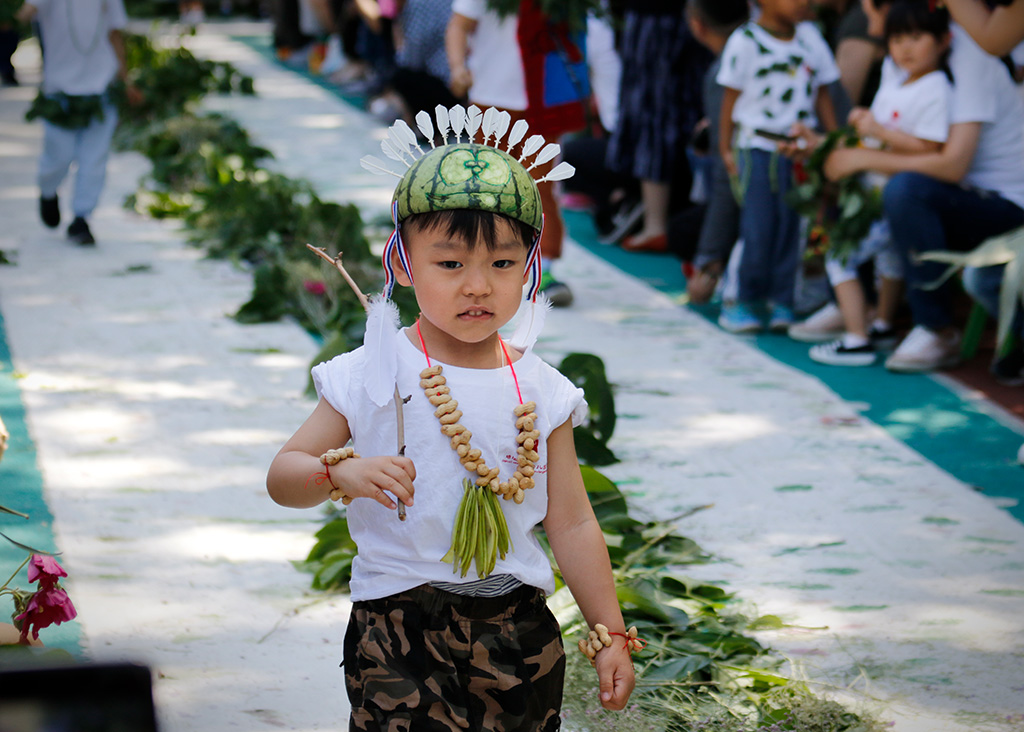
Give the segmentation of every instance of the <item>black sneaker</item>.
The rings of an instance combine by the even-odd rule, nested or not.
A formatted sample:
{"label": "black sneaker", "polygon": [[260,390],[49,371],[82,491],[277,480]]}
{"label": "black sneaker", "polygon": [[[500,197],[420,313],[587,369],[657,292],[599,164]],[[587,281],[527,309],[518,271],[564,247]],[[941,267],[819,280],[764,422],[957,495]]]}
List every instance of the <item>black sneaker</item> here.
{"label": "black sneaker", "polygon": [[68,239],[79,245],[85,246],[94,245],[95,240],[85,219],[77,216],[69,226],[67,232]]}
{"label": "black sneaker", "polygon": [[851,348],[846,347],[841,339],[826,343],[820,344],[811,348],[809,352],[810,358],[817,362],[829,365],[846,366],[868,366],[874,363],[877,357],[874,346],[869,343],[862,346]]}
{"label": "black sneaker", "polygon": [[1008,386],[1024,386],[1024,348],[1017,348],[1004,356],[996,360],[992,365],[990,370],[996,380],[1001,383]]}
{"label": "black sneaker", "polygon": [[875,349],[884,351],[893,350],[899,342],[899,338],[896,329],[891,326],[885,329],[879,329],[872,325],[867,335]]}
{"label": "black sneaker", "polygon": [[60,222],[60,213],[58,197],[56,195],[51,198],[40,197],[39,204],[40,218],[45,225],[50,228],[56,228]]}

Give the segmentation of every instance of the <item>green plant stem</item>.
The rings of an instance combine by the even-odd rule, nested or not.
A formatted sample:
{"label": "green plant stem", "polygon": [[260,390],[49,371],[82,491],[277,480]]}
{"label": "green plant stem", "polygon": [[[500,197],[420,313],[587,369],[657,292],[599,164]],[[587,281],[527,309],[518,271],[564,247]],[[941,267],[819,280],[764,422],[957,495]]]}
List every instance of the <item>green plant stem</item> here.
{"label": "green plant stem", "polygon": [[18,574],[27,564],[31,559],[31,555],[22,562],[22,563],[8,579],[4,583],[0,588],[0,590],[6,590],[8,586],[14,579]]}

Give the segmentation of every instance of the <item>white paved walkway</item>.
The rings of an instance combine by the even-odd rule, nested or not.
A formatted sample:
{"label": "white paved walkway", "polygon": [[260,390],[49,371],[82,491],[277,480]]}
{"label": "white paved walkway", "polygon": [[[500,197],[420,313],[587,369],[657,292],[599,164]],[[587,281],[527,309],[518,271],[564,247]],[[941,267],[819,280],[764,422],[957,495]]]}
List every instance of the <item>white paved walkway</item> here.
{"label": "white paved walkway", "polygon": [[[0,95],[0,248],[16,251],[18,266],[0,268],[0,299],[39,457],[89,655],[99,659],[126,658],[149,662],[159,674],[156,693],[165,732],[343,729],[347,710],[339,661],[347,598],[309,593],[308,578],[289,565],[306,554],[321,513],[280,509],[266,497],[263,482],[268,461],[313,405],[301,396],[315,344],[293,323],[241,327],[228,317],[249,295],[249,275],[188,248],[174,225],[141,218],[120,207],[147,163],[134,154],[116,155],[93,228],[101,244],[94,250],[77,249],[37,222],[34,168],[41,133],[21,118],[35,90],[26,87]],[[774,361],[575,246],[569,246],[561,274],[577,291],[576,305],[551,315],[542,351],[553,363],[573,350],[600,354],[618,388],[619,425],[611,446],[624,462],[603,471],[627,488],[636,509],[662,518],[713,503],[681,523],[680,530],[722,559],[696,573],[724,583],[760,613],[776,613],[795,627],[762,635],[809,678],[852,690],[907,732],[1024,729],[1024,525],[877,428],[815,380]],[[281,171],[311,179],[326,198],[357,202],[373,213],[384,209],[389,181],[364,174],[355,163],[380,131],[365,116],[209,27],[193,43],[198,52],[234,62],[257,79],[258,98],[211,99],[207,107],[229,113],[276,154]],[[17,57],[22,67],[34,61],[31,46]]]}

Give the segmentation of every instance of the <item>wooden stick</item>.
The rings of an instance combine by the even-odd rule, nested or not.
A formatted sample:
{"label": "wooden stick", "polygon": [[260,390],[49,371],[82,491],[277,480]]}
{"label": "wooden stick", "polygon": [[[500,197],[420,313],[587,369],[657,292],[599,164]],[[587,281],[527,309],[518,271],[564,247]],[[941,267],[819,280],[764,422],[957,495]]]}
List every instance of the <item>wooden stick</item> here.
{"label": "wooden stick", "polygon": [[[307,242],[307,248],[321,258],[335,266],[356,295],[364,309],[369,311],[369,303],[367,298],[346,270],[342,263],[342,252],[332,258],[322,247],[315,247]],[[403,405],[410,397],[402,398],[396,382],[394,400],[396,407],[398,456],[404,456],[406,447],[404,435],[404,414]],[[398,518],[402,521],[406,521],[406,506],[401,501],[397,501]]]}

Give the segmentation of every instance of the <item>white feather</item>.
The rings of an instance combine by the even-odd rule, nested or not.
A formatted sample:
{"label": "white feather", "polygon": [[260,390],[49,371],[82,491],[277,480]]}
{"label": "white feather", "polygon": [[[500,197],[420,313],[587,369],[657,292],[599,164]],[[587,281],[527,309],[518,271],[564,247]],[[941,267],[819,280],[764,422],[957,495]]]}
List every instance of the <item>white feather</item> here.
{"label": "white feather", "polygon": [[482,120],[482,112],[476,105],[472,105],[467,109],[466,128],[469,142],[473,142],[476,133],[480,128]]}
{"label": "white feather", "polygon": [[398,308],[392,301],[380,295],[373,295],[369,301],[364,345],[367,359],[363,373],[364,384],[369,397],[379,407],[385,406],[393,399],[397,372],[397,340],[400,323]]}
{"label": "white feather", "polygon": [[542,293],[538,293],[535,303],[528,301],[524,301],[519,310],[519,317],[512,335],[508,340],[508,344],[519,350],[526,352],[533,348],[542,330],[548,314],[552,307],[550,299]]}
{"label": "white feather", "polygon": [[513,125],[510,133],[509,134],[506,152],[510,152],[513,147],[521,141],[527,132],[529,127],[528,123],[524,120],[520,119]]}
{"label": "white feather", "polygon": [[419,152],[421,156],[423,153],[419,146],[415,133],[403,119],[400,119],[395,121],[391,129],[396,131],[400,138],[404,140],[409,148],[415,152]]}
{"label": "white feather", "polygon": [[461,143],[461,135],[463,131],[466,119],[466,109],[461,105],[456,105],[449,110],[449,118],[452,131],[456,136],[456,143]]}
{"label": "white feather", "polygon": [[442,144],[446,146],[450,127],[450,122],[448,109],[444,105],[438,104],[435,108],[435,117],[437,124],[438,131],[442,138]]}
{"label": "white feather", "polygon": [[518,160],[520,162],[537,152],[545,143],[545,138],[541,135],[534,135],[527,139],[523,146],[523,151]]}
{"label": "white feather", "polygon": [[388,158],[402,163],[408,166],[408,163],[401,153],[399,149],[396,149],[391,140],[387,139],[383,139],[381,142],[381,150]]}
{"label": "white feather", "polygon": [[387,136],[395,150],[404,156],[408,156],[414,159],[413,155],[409,148],[409,144],[405,138],[404,134],[400,133],[394,126],[387,129]]}
{"label": "white feather", "polygon": [[511,116],[508,112],[504,110],[498,113],[495,124],[493,146],[497,149],[502,138],[508,130],[511,123]]}
{"label": "white feather", "polygon": [[538,154],[533,163],[527,169],[528,171],[538,166],[546,163],[555,158],[560,152],[560,145],[553,143],[548,145]]}
{"label": "white feather", "polygon": [[558,165],[542,178],[537,181],[539,183],[549,181],[558,181],[567,179],[573,176],[575,172],[575,167],[566,162],[560,162]]}
{"label": "white feather", "polygon": [[423,136],[429,141],[431,148],[435,148],[434,133],[434,127],[429,113],[421,110],[416,114],[415,119],[418,128]]}
{"label": "white feather", "polygon": [[361,167],[370,172],[379,175],[389,174],[399,178],[404,176],[384,166],[382,162],[372,156],[365,156],[359,160]]}
{"label": "white feather", "polygon": [[481,128],[483,133],[482,143],[486,145],[489,138],[495,134],[497,124],[499,115],[498,111],[493,107],[488,107],[483,114],[483,119]]}

